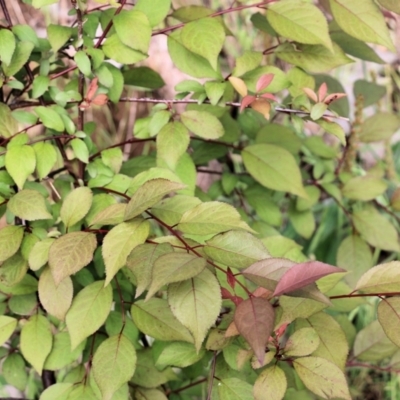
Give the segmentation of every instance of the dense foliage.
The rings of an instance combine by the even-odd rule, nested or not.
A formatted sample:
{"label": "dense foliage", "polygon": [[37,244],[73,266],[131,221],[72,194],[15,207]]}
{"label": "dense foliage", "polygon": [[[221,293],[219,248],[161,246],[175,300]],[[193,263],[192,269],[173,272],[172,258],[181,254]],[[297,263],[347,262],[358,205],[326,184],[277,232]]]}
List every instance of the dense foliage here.
{"label": "dense foliage", "polygon": [[[0,213],[3,223],[0,232],[0,346],[2,396],[13,386],[24,398],[45,400],[208,399],[232,400],[263,399],[365,399],[370,388],[354,383],[364,372],[374,381],[379,370],[388,386],[400,367],[400,270],[399,253],[400,191],[397,178],[399,146],[391,141],[399,126],[399,72],[380,58],[395,50],[391,37],[400,8],[398,0],[249,0],[208,2],[211,8],[175,0],[119,0],[72,0],[67,3],[72,24],[58,24],[53,12],[59,0],[24,0],[24,8],[37,13],[45,27],[44,35],[38,35],[33,26],[13,22],[7,0],[0,0],[3,17],[0,26]],[[173,98],[165,98],[163,77],[151,65],[158,52],[148,47],[160,36],[167,37],[168,53],[175,67],[183,73]],[[346,89],[328,72],[335,69],[335,77],[348,73],[350,64],[364,66],[365,76]]]}

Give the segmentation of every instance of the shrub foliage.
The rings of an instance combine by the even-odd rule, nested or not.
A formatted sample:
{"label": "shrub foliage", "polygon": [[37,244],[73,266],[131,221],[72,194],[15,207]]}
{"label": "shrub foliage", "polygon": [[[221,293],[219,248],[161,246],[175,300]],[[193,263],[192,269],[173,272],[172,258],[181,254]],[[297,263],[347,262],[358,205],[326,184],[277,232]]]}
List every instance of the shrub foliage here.
{"label": "shrub foliage", "polygon": [[[71,25],[58,25],[52,15],[58,0],[24,0],[25,7],[33,7],[46,25],[45,35],[39,36],[31,26],[13,23],[7,0],[0,0],[4,16],[0,28],[0,214],[5,222],[0,230],[0,347],[3,382],[25,393],[26,398],[43,400],[210,399],[230,400],[265,399],[349,399],[362,395],[349,382],[359,368],[397,370],[400,357],[400,264],[397,260],[400,201],[396,169],[399,146],[391,146],[391,138],[400,126],[397,71],[388,72],[393,84],[381,85],[379,76],[357,80],[348,91],[328,71],[352,63],[369,62],[375,67],[384,63],[375,49],[394,51],[390,27],[400,9],[396,0],[339,0],[221,1],[218,8],[171,4],[171,0],[104,1],[70,0]],[[164,79],[150,64],[159,55],[148,47],[161,35],[166,39],[172,64],[185,75],[175,87],[175,97],[163,98]],[[130,115],[140,104],[146,106],[129,126]],[[378,141],[385,155],[376,155]]]}

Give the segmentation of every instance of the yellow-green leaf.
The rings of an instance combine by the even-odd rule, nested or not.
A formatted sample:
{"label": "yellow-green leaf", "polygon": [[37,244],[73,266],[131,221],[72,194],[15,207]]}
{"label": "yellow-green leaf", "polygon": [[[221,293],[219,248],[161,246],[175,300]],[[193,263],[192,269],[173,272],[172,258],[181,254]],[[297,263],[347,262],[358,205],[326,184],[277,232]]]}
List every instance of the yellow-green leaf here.
{"label": "yellow-green leaf", "polygon": [[282,400],[285,394],[287,386],[287,380],[284,371],[276,365],[263,370],[254,383],[253,392],[255,400],[264,400],[267,398],[270,400]]}
{"label": "yellow-green leaf", "polygon": [[5,164],[7,171],[13,179],[17,185],[19,189],[22,189],[27,178],[34,172],[36,164],[36,158],[35,153],[32,147],[27,145],[15,145],[8,149],[5,158]]}
{"label": "yellow-green leaf", "polygon": [[24,232],[23,227],[19,226],[6,226],[0,230],[0,263],[12,256],[17,252],[20,247],[23,238]]}
{"label": "yellow-green leaf", "polygon": [[25,220],[32,221],[46,219],[51,219],[52,215],[48,212],[46,207],[45,200],[41,193],[35,190],[24,189],[14,195],[7,204],[7,208],[16,216],[20,218]]}
{"label": "yellow-green leaf", "polygon": [[18,321],[14,318],[5,315],[1,315],[0,318],[0,345],[2,345],[7,341],[14,331],[17,325]]}
{"label": "yellow-green leaf", "polygon": [[399,324],[400,325],[400,297],[392,297],[390,298],[382,299],[379,304],[377,312],[378,319],[384,331],[389,339],[400,348]]}
{"label": "yellow-green leaf", "polygon": [[190,110],[182,113],[181,118],[182,123],[192,132],[198,136],[207,139],[217,139],[223,136],[225,132],[222,123],[215,116],[210,113],[205,111]]}
{"label": "yellow-green leaf", "polygon": [[75,224],[84,218],[88,212],[92,204],[93,194],[91,190],[87,187],[79,187],[70,192],[63,201],[62,206],[60,211],[60,215],[61,219],[67,228]]}

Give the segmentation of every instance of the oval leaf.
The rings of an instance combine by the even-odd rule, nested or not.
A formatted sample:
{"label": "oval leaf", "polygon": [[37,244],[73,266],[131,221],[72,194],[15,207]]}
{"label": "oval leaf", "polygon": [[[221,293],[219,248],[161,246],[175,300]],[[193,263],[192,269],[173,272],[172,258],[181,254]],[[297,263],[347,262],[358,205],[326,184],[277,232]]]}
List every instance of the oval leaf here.
{"label": "oval leaf", "polygon": [[75,189],[68,194],[63,202],[60,212],[61,219],[67,228],[74,225],[85,217],[91,207],[93,198],[93,194],[91,190],[87,187],[80,187]]}
{"label": "oval leaf", "polygon": [[400,318],[400,297],[393,297],[391,298],[382,299],[378,307],[377,313],[379,321],[384,331],[389,339],[400,348],[400,338],[399,334]]}
{"label": "oval leaf", "polygon": [[182,123],[192,132],[198,136],[207,139],[218,139],[224,135],[224,128],[221,122],[215,116],[210,113],[205,111],[190,110],[182,113],[181,118]]}
{"label": "oval leaf", "polygon": [[52,216],[47,210],[44,197],[36,190],[23,189],[12,197],[7,204],[7,208],[16,216],[20,218],[25,220],[32,221],[46,219],[51,219]]}

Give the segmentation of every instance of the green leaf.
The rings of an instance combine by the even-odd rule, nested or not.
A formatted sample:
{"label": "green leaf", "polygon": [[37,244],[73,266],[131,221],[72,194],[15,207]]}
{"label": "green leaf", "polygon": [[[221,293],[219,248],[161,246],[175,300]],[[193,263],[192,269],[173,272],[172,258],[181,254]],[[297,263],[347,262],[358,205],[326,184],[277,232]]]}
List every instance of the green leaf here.
{"label": "green leaf", "polygon": [[315,231],[316,225],[313,213],[309,210],[299,211],[293,206],[289,208],[288,215],[289,219],[294,229],[298,234],[306,239],[309,239]]}
{"label": "green leaf", "polygon": [[400,14],[400,4],[396,1],[398,0],[378,0],[378,3],[383,7],[398,14]]}
{"label": "green leaf", "polygon": [[90,263],[93,258],[93,253],[97,245],[96,236],[95,234],[88,232],[73,232],[64,235],[57,239],[51,246],[49,252],[49,264],[55,284],[58,286],[62,280],[71,275],[74,274]]}
{"label": "green leaf", "polygon": [[386,94],[386,87],[369,81],[360,79],[355,82],[353,87],[354,95],[356,98],[360,95],[363,96],[363,107],[367,107],[376,103]]}
{"label": "green leaf", "polygon": [[104,287],[104,281],[97,281],[82,289],[74,298],[71,306],[66,315],[66,323],[71,339],[71,350],[75,349],[82,341],[95,332],[104,324],[111,309],[112,301],[112,289],[110,285]]}
{"label": "green leaf", "polygon": [[400,278],[397,272],[400,266],[400,262],[396,261],[392,261],[392,262],[381,264],[370,269],[361,276],[356,285],[355,290],[360,291],[367,293],[382,293],[397,292]]}
{"label": "green leaf", "polygon": [[104,340],[95,353],[92,362],[92,369],[95,380],[100,389],[103,400],[111,400],[114,394],[122,385],[130,380],[134,374],[137,359],[135,349],[129,340],[123,335],[116,335]]}
{"label": "green leaf", "polygon": [[27,374],[25,361],[21,355],[17,353],[10,353],[4,361],[2,365],[2,373],[7,383],[11,385],[19,390],[24,391],[28,382],[28,374]]}
{"label": "green leaf", "polygon": [[385,333],[390,340],[400,348],[400,338],[398,334],[398,328],[400,321],[400,297],[390,297],[392,298],[383,299],[380,301],[377,312],[378,319]]}
{"label": "green leaf", "polygon": [[252,70],[256,68],[261,64],[262,58],[262,53],[253,51],[245,51],[242,55],[236,58],[236,62],[235,67],[232,73],[233,76],[239,77],[247,72]]}
{"label": "green leaf", "polygon": [[[151,89],[159,89],[165,85],[165,83],[161,76],[155,71],[148,67],[142,66],[141,67],[131,68],[123,72],[123,76],[125,85],[130,85],[142,88]],[[136,9],[138,4],[136,4],[134,9]]]}
{"label": "green leaf", "polygon": [[40,220],[47,219],[51,219],[52,216],[47,210],[44,197],[36,190],[23,189],[12,197],[7,204],[8,210],[12,212],[16,216],[22,219],[30,221]]}
{"label": "green leaf", "polygon": [[343,30],[350,35],[364,42],[370,42],[382,45],[386,47],[391,51],[395,51],[395,49],[388,30],[383,16],[377,5],[373,1],[355,0],[349,2],[345,0],[330,0],[329,3],[334,19]]}
{"label": "green leaf", "polygon": [[111,73],[113,78],[113,85],[112,87],[108,89],[108,93],[107,94],[109,98],[113,103],[117,103],[119,100],[121,96],[123,90],[124,84],[124,78],[120,70],[120,69],[109,63],[105,63],[108,69]]}
{"label": "green leaf", "polygon": [[15,145],[8,149],[5,158],[5,166],[8,172],[13,179],[17,185],[19,189],[22,189],[28,177],[34,172],[36,164],[36,160],[35,153],[32,147],[27,145]]}
{"label": "green leaf", "polygon": [[350,273],[345,276],[345,279],[352,288],[363,274],[371,268],[373,264],[373,259],[371,250],[367,243],[357,235],[350,235],[343,240],[338,248],[337,257],[337,264],[339,267],[347,269]]}
{"label": "green leaf", "polygon": [[162,255],[155,260],[152,270],[152,274],[151,283],[146,296],[146,300],[150,299],[161,287],[168,284],[187,280],[196,276],[203,271],[207,263],[205,259],[188,253],[168,253]]}
{"label": "green leaf", "polygon": [[88,148],[86,144],[83,140],[75,138],[69,142],[74,152],[76,158],[82,162],[86,164],[90,163],[89,162],[89,152]]}
{"label": "green leaf", "polygon": [[219,101],[225,92],[226,88],[226,82],[217,82],[209,81],[204,84],[205,91],[212,105],[217,105]]}
{"label": "green leaf", "polygon": [[243,380],[236,378],[226,378],[221,380],[218,384],[218,394],[220,400],[254,400],[253,393],[253,389],[251,384]]}
{"label": "green leaf", "polygon": [[330,50],[332,50],[332,45],[328,30],[328,25],[325,16],[317,7],[312,4],[297,0],[286,0],[288,1],[272,3],[266,10],[266,16],[273,29],[282,36],[300,43],[309,44],[319,44],[323,45]]}
{"label": "green leaf", "polygon": [[126,208],[125,213],[124,220],[127,221],[141,214],[152,206],[160,201],[163,197],[172,192],[183,188],[186,186],[179,183],[160,178],[147,181],[134,193]]}
{"label": "green leaf", "polygon": [[215,234],[234,229],[240,229],[252,232],[253,231],[245,222],[241,220],[240,215],[234,207],[225,203],[215,201],[213,202],[202,203],[184,213],[179,223],[177,228],[186,234],[203,235]]}
{"label": "green leaf", "polygon": [[134,50],[140,51],[142,53],[146,54],[149,47],[151,35],[151,27],[148,19],[145,13],[138,11],[136,7],[132,10],[128,11],[123,10],[118,14],[113,17],[114,26],[119,39],[122,43],[124,45]]}
{"label": "green leaf", "polygon": [[23,238],[24,232],[24,228],[20,226],[6,226],[0,230],[0,263],[11,257],[17,252],[20,247]]}
{"label": "green leaf", "polygon": [[353,221],[357,230],[360,234],[371,246],[390,251],[400,251],[397,232],[394,226],[381,214],[373,207],[369,207],[362,210],[353,212]]}
{"label": "green leaf", "polygon": [[30,253],[28,258],[29,266],[31,270],[36,271],[45,265],[48,261],[49,250],[51,246],[55,239],[48,238],[34,244],[34,245]]}
{"label": "green leaf", "polygon": [[51,331],[51,324],[43,315],[33,315],[26,324],[22,327],[20,341],[20,348],[24,357],[33,367],[37,371],[39,375],[41,375],[45,360],[50,352],[52,347],[53,339]]}
{"label": "green leaf", "polygon": [[48,89],[50,82],[50,78],[46,76],[39,76],[34,79],[32,86],[32,97],[34,98],[38,98],[44,94]]}
{"label": "green leaf", "polygon": [[154,0],[150,2],[146,0],[138,0],[135,5],[135,10],[143,12],[147,17],[149,21],[151,26],[154,27],[161,23],[165,18],[168,14],[171,7],[171,0]]}
{"label": "green leaf", "polygon": [[70,27],[52,24],[47,26],[47,36],[52,49],[54,53],[57,53],[60,48],[63,47],[70,38],[73,32],[73,31]]}
{"label": "green leaf", "polygon": [[35,108],[35,112],[39,117],[45,127],[61,132],[65,130],[65,126],[63,121],[60,116],[54,109],[47,107],[41,106],[39,106]]}
{"label": "green leaf", "polygon": [[295,370],[306,387],[313,392],[324,399],[332,399],[336,397],[347,400],[351,400],[351,398],[345,376],[341,370],[334,364],[329,361],[319,357],[305,357],[296,359],[293,363]]}
{"label": "green leaf", "polygon": [[0,32],[0,59],[5,65],[9,65],[11,62],[16,46],[16,41],[13,32],[7,29],[1,29]]}
{"label": "green leaf", "polygon": [[370,175],[355,177],[346,182],[342,189],[342,195],[350,199],[364,201],[369,201],[374,199],[384,193],[387,189],[387,185],[385,181],[377,177]]}
{"label": "green leaf", "polygon": [[67,277],[60,282],[58,286],[55,283],[49,267],[45,268],[41,274],[39,280],[38,293],[41,305],[49,314],[54,316],[61,321],[64,320],[65,316],[71,305],[73,297],[73,286],[71,278]]}
{"label": "green leaf", "polygon": [[106,277],[105,286],[109,283],[117,272],[126,264],[128,255],[137,246],[145,242],[149,234],[150,228],[148,221],[139,218],[128,222],[124,222],[116,226],[108,232],[103,241],[102,252],[106,270]]}
{"label": "green leaf", "polygon": [[119,38],[117,34],[113,34],[108,38],[102,47],[104,54],[111,59],[122,64],[133,64],[140,61],[144,60],[147,56],[147,55],[139,51],[133,49],[124,44]]}
{"label": "green leaf", "polygon": [[400,118],[395,114],[380,112],[382,113],[377,113],[370,117],[365,120],[361,127],[361,132],[360,130],[359,137],[360,141],[366,143],[380,141],[388,139],[399,129],[400,125]]}
{"label": "green leaf", "polygon": [[131,312],[132,318],[135,324],[141,332],[158,340],[165,341],[183,341],[193,343],[193,338],[188,329],[175,318],[167,301],[163,299],[153,298],[146,302],[142,300],[137,301],[132,305]]}
{"label": "green leaf", "polygon": [[104,164],[108,167],[117,175],[120,170],[122,165],[123,159],[123,154],[120,148],[112,148],[104,150],[101,153],[101,158]]}
{"label": "green leaf", "polygon": [[9,138],[15,134],[17,132],[18,128],[17,120],[14,118],[9,107],[5,104],[4,103],[0,103],[0,136],[4,138]]}
{"label": "green leaf", "polygon": [[227,266],[241,269],[245,268],[258,261],[270,257],[269,253],[261,241],[251,234],[244,231],[230,231],[215,236],[206,242],[206,246],[204,248],[205,253],[215,261],[223,264]]}
{"label": "green leaf", "polygon": [[161,167],[165,166],[173,171],[174,171],[180,158],[186,151],[190,142],[190,138],[188,130],[181,122],[168,122],[160,131],[157,136],[157,165]]}
{"label": "green leaf", "polygon": [[282,400],[285,394],[287,387],[287,380],[284,371],[276,365],[263,370],[256,380],[254,384],[253,392],[255,400],[263,400],[267,398],[271,400]]}
{"label": "green leaf", "polygon": [[217,79],[221,77],[220,73],[216,72],[205,58],[187,49],[180,41],[180,32],[174,32],[168,36],[168,48],[169,54],[173,62],[179,70],[193,77],[200,78],[208,78]]}
{"label": "green leaf", "polygon": [[153,264],[159,257],[165,254],[174,252],[172,246],[167,243],[155,245],[156,244],[145,243],[134,248],[126,260],[127,267],[132,271],[136,278],[136,287],[135,298],[137,298],[147,289],[151,282]]}
{"label": "green leaf", "polygon": [[204,348],[199,352],[197,352],[193,344],[178,341],[173,343],[166,346],[158,357],[156,361],[156,368],[163,369],[168,366],[173,366],[177,367],[182,368],[192,365],[203,358],[205,354]]}
{"label": "green leaf", "polygon": [[260,130],[258,132],[256,138],[256,143],[265,143],[275,145],[283,148],[288,151],[294,155],[298,153],[302,144],[300,139],[291,128],[279,124],[271,123],[273,124],[268,124]]}
{"label": "green leaf", "polygon": [[319,103],[314,104],[311,109],[310,118],[315,121],[321,118],[327,109],[328,107],[325,103],[321,102],[317,102]]}
{"label": "green leaf", "polygon": [[242,152],[243,161],[246,168],[253,178],[266,187],[275,190],[283,191],[292,193],[302,197],[307,197],[302,183],[300,171],[293,156],[287,151],[274,145],[264,144],[257,144],[246,147]]}
{"label": "green leaf", "polygon": [[181,120],[184,125],[192,132],[198,136],[207,139],[218,139],[224,135],[224,130],[223,126],[219,120],[214,116],[208,112],[203,111],[189,110],[191,111],[186,111],[181,114]]}
{"label": "green leaf", "polygon": [[185,24],[181,33],[181,40],[183,45],[190,51],[203,57],[208,60],[213,69],[217,71],[218,65],[218,56],[222,49],[225,38],[225,32],[221,22],[213,18],[204,18]]}
{"label": "green leaf", "polygon": [[5,315],[1,315],[0,318],[0,345],[2,345],[7,342],[7,341],[13,333],[17,325],[17,319]]}
{"label": "green leaf", "polygon": [[322,73],[327,72],[334,68],[353,62],[353,60],[347,57],[341,49],[336,43],[332,43],[333,47],[333,52],[321,45],[308,45],[284,43],[277,48],[275,52],[278,58],[306,70],[311,73]]}
{"label": "green leaf", "polygon": [[57,153],[54,146],[49,143],[45,142],[36,143],[32,146],[35,152],[36,158],[36,169],[39,179],[42,179],[46,177],[54,166],[57,161]]}
{"label": "green leaf", "polygon": [[44,6],[50,5],[55,3],[59,0],[32,0],[32,6],[36,8],[40,8]]}
{"label": "green leaf", "polygon": [[80,72],[84,74],[85,76],[89,77],[92,73],[92,68],[90,59],[86,53],[84,51],[80,50],[75,53],[74,60]]}
{"label": "green leaf", "polygon": [[346,140],[345,133],[342,127],[338,124],[332,121],[325,119],[322,118],[315,122],[327,132],[337,137],[343,145],[346,145]]}
{"label": "green leaf", "polygon": [[94,216],[90,224],[92,226],[97,225],[101,226],[106,225],[115,225],[123,222],[124,217],[126,208],[126,204],[119,203],[115,204],[112,204],[102,210]]}
{"label": "green leaf", "polygon": [[16,47],[9,65],[2,65],[3,73],[4,71],[5,76],[9,77],[13,76],[19,72],[28,61],[34,47],[34,45],[32,42],[24,41],[22,42],[17,42]]}
{"label": "green leaf", "polygon": [[196,350],[199,350],[208,330],[215,321],[219,314],[221,305],[221,296],[219,283],[213,274],[208,269],[204,269],[200,274],[193,278],[182,282],[170,284],[168,288],[168,301],[172,312],[175,316],[192,334],[194,338]]}
{"label": "green leaf", "polygon": [[55,383],[43,391],[40,397],[40,400],[55,400],[53,399],[62,400],[68,400],[69,398],[69,394],[72,392],[73,388],[73,383]]}
{"label": "green leaf", "polygon": [[92,204],[93,194],[91,190],[87,187],[79,187],[70,192],[65,198],[61,207],[60,213],[60,217],[64,224],[68,228],[74,225],[85,217],[89,211]]}
{"label": "green leaf", "polygon": [[6,260],[2,265],[0,269],[0,282],[4,285],[9,286],[7,287],[12,287],[19,283],[23,279],[26,274],[28,269],[28,265],[26,260],[22,256],[19,252]]}
{"label": "green leaf", "polygon": [[313,328],[305,327],[297,330],[289,337],[285,345],[284,352],[286,356],[293,357],[301,357],[309,355],[315,351],[318,347],[320,343],[320,339],[317,333]]}

